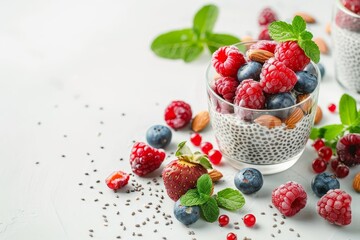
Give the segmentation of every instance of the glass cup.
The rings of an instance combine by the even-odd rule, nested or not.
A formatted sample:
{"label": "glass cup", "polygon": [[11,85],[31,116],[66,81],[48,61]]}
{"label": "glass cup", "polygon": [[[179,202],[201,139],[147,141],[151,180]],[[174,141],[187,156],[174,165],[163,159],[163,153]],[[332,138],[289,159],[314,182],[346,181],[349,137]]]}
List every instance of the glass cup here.
{"label": "glass cup", "polygon": [[353,95],[360,101],[360,15],[354,13],[344,7],[340,0],[336,0],[334,5],[332,21],[332,38],[334,50],[335,72],[336,79],[340,85]]}
{"label": "glass cup", "polygon": [[[226,160],[237,169],[248,167],[256,168],[264,174],[271,174],[283,171],[295,164],[302,154],[305,148],[313,124],[316,111],[319,88],[321,76],[317,65],[311,62],[307,69],[312,69],[318,80],[318,84],[315,90],[310,94],[304,95],[298,95],[294,92],[291,94],[296,95],[297,103],[291,107],[274,110],[262,109],[264,110],[256,110],[237,106],[225,100],[214,91],[214,82],[218,76],[215,70],[210,63],[206,72],[206,81],[208,97],[208,105],[212,128],[213,128],[218,146]],[[253,42],[235,44],[241,52],[245,52],[247,47],[255,43]]]}

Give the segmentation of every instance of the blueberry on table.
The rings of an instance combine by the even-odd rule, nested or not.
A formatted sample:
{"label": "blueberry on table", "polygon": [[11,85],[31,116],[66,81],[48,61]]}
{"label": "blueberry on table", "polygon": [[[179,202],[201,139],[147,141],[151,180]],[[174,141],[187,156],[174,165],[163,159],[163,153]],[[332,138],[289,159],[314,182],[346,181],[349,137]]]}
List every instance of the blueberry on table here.
{"label": "blueberry on table", "polygon": [[330,189],[338,189],[340,188],[340,184],[335,175],[336,174],[325,172],[320,174],[319,174],[314,177],[311,183],[311,187],[315,194],[319,197],[321,197],[327,193]]}
{"label": "blueberry on table", "polygon": [[298,92],[308,94],[306,93],[311,93],[316,89],[318,82],[318,80],[316,76],[308,72],[304,71],[300,71],[296,73],[297,79],[297,81],[294,87],[294,89]]}
{"label": "blueberry on table", "polygon": [[258,62],[254,61],[252,61],[245,64],[240,67],[237,73],[237,78],[239,82],[241,82],[246,79],[251,79],[259,81],[260,79],[260,75],[262,68],[262,64]]}
{"label": "blueberry on table", "polygon": [[295,105],[296,101],[295,97],[291,94],[287,92],[286,93],[282,93],[271,95],[267,98],[266,103],[267,109],[279,109],[289,107]]}
{"label": "blueberry on table", "polygon": [[263,178],[261,172],[256,169],[252,168],[245,168],[241,170],[235,175],[234,180],[235,185],[242,193],[247,194],[251,194],[256,192],[260,190],[263,185]]}
{"label": "blueberry on table", "polygon": [[180,200],[180,199],[176,201],[174,208],[174,214],[177,220],[184,224],[185,225],[189,225],[195,223],[200,217],[200,208],[197,206],[193,206],[189,207],[181,205]]}
{"label": "blueberry on table", "polygon": [[162,125],[154,125],[148,129],[146,133],[146,137],[148,144],[155,148],[164,148],[169,145],[170,141],[171,143],[172,134],[171,130],[167,127]]}

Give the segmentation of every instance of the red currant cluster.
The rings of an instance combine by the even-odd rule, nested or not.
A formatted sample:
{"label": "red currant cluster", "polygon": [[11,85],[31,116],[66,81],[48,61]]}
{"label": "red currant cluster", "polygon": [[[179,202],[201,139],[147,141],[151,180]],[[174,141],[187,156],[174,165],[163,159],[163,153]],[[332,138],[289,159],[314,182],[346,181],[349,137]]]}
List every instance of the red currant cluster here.
{"label": "red currant cluster", "polygon": [[333,153],[331,148],[326,146],[325,145],[324,141],[322,139],[318,139],[314,141],[313,145],[312,145],[317,152],[318,154],[318,158],[314,159],[312,163],[312,167],[315,173],[321,173],[325,171],[327,167],[327,166],[330,162],[331,167],[335,173],[338,178],[342,178],[346,177],[349,173],[349,167],[339,162],[337,157],[333,157]]}
{"label": "red currant cluster", "polygon": [[[256,222],[256,217],[252,214],[247,214],[243,217],[243,221],[245,225],[245,226],[250,227],[254,226]],[[230,219],[229,218],[228,216],[224,214],[225,215],[220,215],[218,219],[219,225],[219,226],[224,227],[229,224]],[[231,232],[227,234],[227,240],[237,240],[237,235]]]}
{"label": "red currant cluster", "polygon": [[209,142],[202,142],[202,136],[198,133],[194,133],[190,136],[190,140],[194,146],[198,146],[204,154],[208,155],[209,160],[215,165],[221,164],[220,163],[222,159],[222,154],[219,150],[213,149],[213,145]]}

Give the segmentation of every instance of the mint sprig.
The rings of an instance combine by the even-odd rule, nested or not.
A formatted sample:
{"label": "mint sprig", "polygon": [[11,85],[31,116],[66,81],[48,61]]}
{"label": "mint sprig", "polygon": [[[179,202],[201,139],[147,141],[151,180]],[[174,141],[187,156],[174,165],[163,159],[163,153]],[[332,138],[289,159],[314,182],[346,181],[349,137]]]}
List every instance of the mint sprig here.
{"label": "mint sprig", "polygon": [[203,7],[195,14],[193,21],[193,27],[184,29],[171,31],[157,36],[153,41],[151,45],[151,50],[160,57],[171,59],[181,59],[186,62],[190,62],[198,58],[205,48],[208,48],[211,53],[212,53],[222,46],[231,45],[240,42],[240,39],[235,36],[213,32],[213,29],[217,20],[219,12],[218,7],[210,4]]}
{"label": "mint sprig", "polygon": [[322,138],[325,139],[325,144],[330,147],[334,150],[336,149],[336,145],[338,141],[344,134],[349,133],[360,133],[360,110],[357,109],[357,104],[354,98],[347,94],[343,94],[340,100],[339,105],[339,112],[341,124],[334,124],[328,125],[318,128],[312,128],[310,135],[310,139],[314,140],[318,138]]}
{"label": "mint sprig", "polygon": [[310,32],[306,30],[306,23],[304,19],[299,16],[295,16],[291,24],[281,21],[276,21],[270,24],[269,29],[269,33],[272,39],[279,42],[292,41],[297,41],[299,45],[304,51],[309,58],[317,64],[320,60],[320,52],[319,48],[316,43],[312,40],[313,36]]}
{"label": "mint sprig", "polygon": [[245,203],[245,200],[242,194],[237,190],[227,188],[223,190],[218,192],[216,196],[211,196],[212,188],[212,180],[208,174],[203,174],[197,181],[196,189],[191,189],[186,192],[180,199],[181,205],[186,206],[192,206],[197,205],[201,208],[202,214],[206,221],[211,222],[216,221],[219,215],[219,207],[221,207],[230,210],[236,210],[242,208]]}

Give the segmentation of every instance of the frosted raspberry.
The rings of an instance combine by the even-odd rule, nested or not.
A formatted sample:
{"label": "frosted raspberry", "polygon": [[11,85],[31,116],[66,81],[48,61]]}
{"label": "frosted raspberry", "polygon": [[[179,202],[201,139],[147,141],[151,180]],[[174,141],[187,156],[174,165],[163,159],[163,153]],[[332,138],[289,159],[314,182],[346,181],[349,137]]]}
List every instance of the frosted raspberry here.
{"label": "frosted raspberry", "polygon": [[293,89],[297,81],[297,77],[294,71],[293,71],[287,67],[283,63],[279,61],[274,58],[270,58],[264,65],[260,76],[261,80],[260,79],[260,84],[263,89],[263,91],[270,94],[274,94],[279,93],[288,92]]}
{"label": "frosted raspberry", "polygon": [[360,164],[360,134],[348,134],[344,136],[338,141],[336,148],[337,150],[337,154],[339,158],[339,161],[343,163],[348,166],[354,166]]}
{"label": "frosted raspberry", "polygon": [[130,160],[130,164],[133,172],[139,176],[143,176],[159,168],[164,159],[166,154],[163,150],[158,150],[160,149],[153,148],[146,144],[141,142],[136,142],[133,147],[131,151]]}
{"label": "frosted raspberry", "polygon": [[335,189],[333,190],[329,190],[325,195],[321,197],[317,204],[317,211],[319,215],[331,223],[341,226],[351,224],[351,203],[352,199],[351,196],[344,191],[339,189]]}
{"label": "frosted raspberry", "polygon": [[261,40],[250,46],[250,50],[258,50],[258,49],[263,50],[270,51],[268,52],[274,53],[276,48],[277,44],[275,41]]}
{"label": "frosted raspberry", "polygon": [[216,88],[216,92],[220,95],[226,100],[232,103],[234,99],[236,90],[239,84],[239,83],[235,78],[231,77],[220,77],[215,83]]}
{"label": "frosted raspberry", "polygon": [[173,101],[166,107],[164,117],[166,122],[171,128],[176,129],[182,128],[190,122],[192,118],[192,111],[190,105],[183,101]]}
{"label": "frosted raspberry", "polygon": [[290,41],[286,41],[288,42],[283,42],[278,44],[275,50],[275,59],[283,63],[289,68],[295,72],[303,70],[309,63],[310,62],[310,58],[308,58],[304,52],[297,43],[298,42]]}
{"label": "frosted raspberry", "polygon": [[223,76],[227,76],[236,77],[236,75],[238,70],[246,61],[242,53],[234,46],[226,46],[220,48],[216,51],[213,54],[212,59],[212,63],[215,69],[219,74]]}
{"label": "frosted raspberry", "polygon": [[264,8],[259,15],[258,22],[260,26],[265,26],[277,20],[278,20],[277,14],[270,8],[268,7],[266,8]]}
{"label": "frosted raspberry", "polygon": [[265,104],[265,97],[261,87],[259,83],[258,82],[251,79],[246,79],[248,80],[243,80],[238,87],[236,91],[236,95],[234,101],[235,104],[242,107],[254,109],[260,109],[264,108]]}
{"label": "frosted raspberry", "polygon": [[299,184],[295,182],[290,181],[286,183],[281,185],[277,188],[273,190],[272,195],[272,202],[277,209],[283,214],[286,216],[292,216],[299,212],[301,209],[305,207],[307,200],[307,195],[303,187]]}

